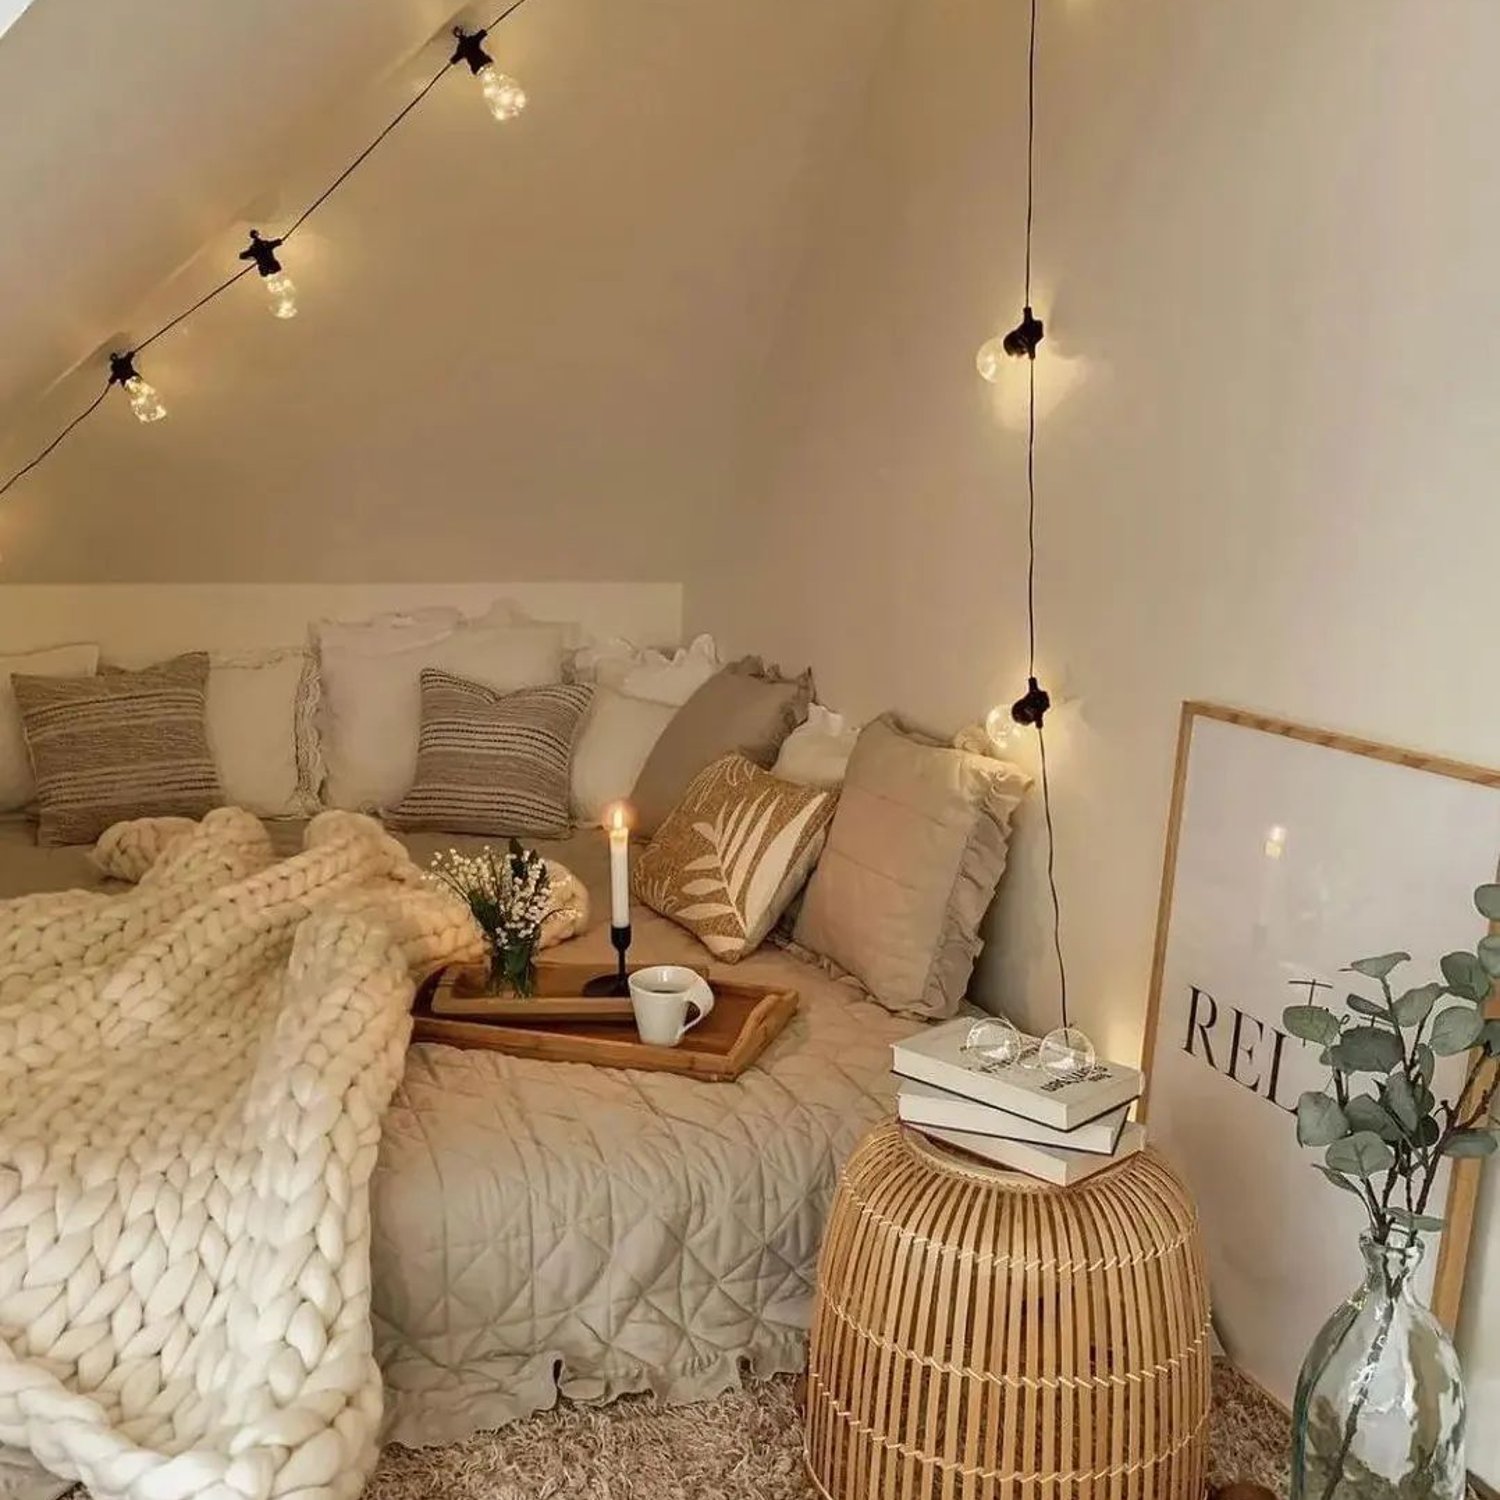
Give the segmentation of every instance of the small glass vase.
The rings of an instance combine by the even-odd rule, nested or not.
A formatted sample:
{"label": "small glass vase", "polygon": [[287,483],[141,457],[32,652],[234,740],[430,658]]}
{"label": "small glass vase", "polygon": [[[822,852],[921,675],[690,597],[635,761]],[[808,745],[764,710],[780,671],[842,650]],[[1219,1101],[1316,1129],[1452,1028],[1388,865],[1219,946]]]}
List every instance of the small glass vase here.
{"label": "small glass vase", "polygon": [[1315,1339],[1300,1373],[1294,1408],[1290,1500],[1464,1500],[1466,1485],[1464,1457],[1465,1400],[1459,1360],[1446,1330],[1416,1298],[1415,1276],[1425,1248],[1417,1238],[1384,1245],[1365,1233],[1360,1240],[1367,1271],[1363,1285],[1338,1308]]}
{"label": "small glass vase", "polygon": [[489,951],[488,986],[491,994],[527,999],[534,997],[536,986],[535,943],[515,944],[503,946],[491,942]]}

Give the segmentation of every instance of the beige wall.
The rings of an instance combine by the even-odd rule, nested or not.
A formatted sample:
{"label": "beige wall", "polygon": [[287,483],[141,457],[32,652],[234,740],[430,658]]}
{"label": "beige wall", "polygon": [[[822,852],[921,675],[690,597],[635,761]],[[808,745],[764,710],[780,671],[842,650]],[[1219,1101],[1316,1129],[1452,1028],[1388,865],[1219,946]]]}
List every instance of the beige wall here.
{"label": "beige wall", "polygon": [[[663,0],[628,8],[603,0],[535,1],[492,39],[492,51],[530,90],[529,111],[503,128],[490,119],[474,81],[455,69],[295,239],[283,257],[300,290],[300,315],[278,324],[251,277],[141,358],[171,410],[167,422],[144,429],[115,398],[0,506],[0,581],[682,579],[704,522],[736,496],[744,417],[801,252],[807,216],[893,1]],[[141,0],[127,22],[81,16],[82,0],[47,0],[0,41],[0,161],[0,198],[20,206],[1,244],[0,475],[99,389],[102,365],[92,358],[36,412],[21,400],[109,338],[136,339],[235,268],[257,198],[269,233],[316,194],[449,54],[440,0],[330,4],[313,19],[297,4],[206,11],[198,0]],[[376,85],[360,84],[400,46],[412,54]],[[71,51],[69,20],[90,45]]]}
{"label": "beige wall", "polygon": [[[1177,705],[1201,695],[1500,765],[1500,719],[1484,680],[1500,535],[1500,296],[1495,292],[1500,183],[1491,161],[1499,120],[1500,7],[1487,0],[1254,0],[1045,0],[1039,112],[1038,307],[1048,321],[1039,458],[1043,675],[1081,702],[1053,734],[1060,859],[1076,1010],[1114,1052],[1132,1052],[1143,1022]],[[717,571],[689,600],[689,621],[816,671],[824,700],[862,716],[892,704],[950,730],[1023,685],[1023,446],[972,369],[976,345],[1019,312],[1024,6],[960,0],[910,2],[872,81],[863,129],[831,188],[767,387],[759,493]],[[1023,827],[984,969],[984,995],[1037,1025],[1050,1023],[1052,987],[1036,809]],[[1493,1232],[1490,1275],[1500,1301],[1500,1236]]]}

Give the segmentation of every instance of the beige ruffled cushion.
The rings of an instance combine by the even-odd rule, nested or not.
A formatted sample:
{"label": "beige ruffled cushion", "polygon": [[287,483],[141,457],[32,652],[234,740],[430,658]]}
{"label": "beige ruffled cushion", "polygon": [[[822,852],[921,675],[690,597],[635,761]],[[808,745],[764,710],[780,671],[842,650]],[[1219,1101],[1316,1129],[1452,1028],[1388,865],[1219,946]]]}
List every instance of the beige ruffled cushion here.
{"label": "beige ruffled cushion", "polygon": [[981,943],[978,933],[1006,861],[1011,818],[1029,782],[1024,773],[1008,763],[956,749],[910,731],[888,715],[863,729],[851,758],[825,848],[806,891],[794,932],[795,941],[855,976],[875,1000],[895,1012],[948,1018],[958,1013]]}

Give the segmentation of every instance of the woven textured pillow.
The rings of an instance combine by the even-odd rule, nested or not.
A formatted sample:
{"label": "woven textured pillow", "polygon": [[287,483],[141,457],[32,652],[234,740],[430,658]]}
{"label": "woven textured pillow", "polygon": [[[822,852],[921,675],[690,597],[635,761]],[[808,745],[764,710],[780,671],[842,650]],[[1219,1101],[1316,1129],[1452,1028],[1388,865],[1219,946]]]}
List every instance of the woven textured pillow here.
{"label": "woven textured pillow", "polygon": [[387,822],[401,830],[438,829],[459,833],[564,837],[570,830],[570,778],[573,751],[593,689],[586,685],[553,685],[504,693],[432,667],[420,673],[421,714],[415,783],[398,805],[386,812]]}
{"label": "woven textured pillow", "polygon": [[206,696],[210,665],[207,653],[189,653],[138,671],[117,671],[89,678],[12,677],[12,681],[37,782],[40,844],[92,843],[106,828],[121,820],[160,816],[200,817],[224,801],[206,731]]}
{"label": "woven textured pillow", "polygon": [[734,963],[756,949],[804,883],[822,848],[838,794],[830,790],[793,785],[770,774],[742,755],[725,756],[695,777],[678,807],[671,812],[633,866],[633,888],[638,899],[693,933],[721,962]]}

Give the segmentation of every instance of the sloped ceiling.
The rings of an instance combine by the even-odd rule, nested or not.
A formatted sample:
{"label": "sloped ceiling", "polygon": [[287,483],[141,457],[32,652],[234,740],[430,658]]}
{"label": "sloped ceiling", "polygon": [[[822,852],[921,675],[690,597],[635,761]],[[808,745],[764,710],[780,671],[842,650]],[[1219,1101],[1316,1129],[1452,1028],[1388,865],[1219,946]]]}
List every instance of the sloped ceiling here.
{"label": "sloped ceiling", "polygon": [[[278,324],[253,277],[154,347],[142,364],[172,410],[168,422],[142,428],[113,400],[0,505],[3,576],[12,580],[676,576],[737,484],[744,419],[796,269],[819,186],[842,147],[894,0],[530,0],[490,44],[532,96],[527,114],[503,127],[490,120],[472,80],[455,69],[298,236],[288,263],[301,291],[299,317]],[[270,233],[293,216],[443,60],[450,7],[407,0],[260,0],[251,7],[159,0],[99,8],[77,0],[37,0],[0,41],[0,208],[0,398],[6,467],[98,389],[104,343],[138,338],[234,268],[252,218]]]}

